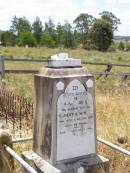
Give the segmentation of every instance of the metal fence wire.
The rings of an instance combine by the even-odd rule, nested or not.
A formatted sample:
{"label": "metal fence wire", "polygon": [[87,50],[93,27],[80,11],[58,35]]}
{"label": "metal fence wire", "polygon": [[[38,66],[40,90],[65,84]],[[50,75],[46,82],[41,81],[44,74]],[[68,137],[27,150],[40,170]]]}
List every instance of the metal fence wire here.
{"label": "metal fence wire", "polygon": [[[20,136],[22,135],[22,131],[25,130],[25,126],[26,127],[26,131],[30,129],[32,129],[32,125],[33,111],[33,102],[30,101],[22,96],[17,95],[5,89],[0,89],[0,116],[1,120],[2,120],[7,124],[9,129],[13,129],[14,131],[19,132]],[[24,129],[23,128],[24,126]]]}

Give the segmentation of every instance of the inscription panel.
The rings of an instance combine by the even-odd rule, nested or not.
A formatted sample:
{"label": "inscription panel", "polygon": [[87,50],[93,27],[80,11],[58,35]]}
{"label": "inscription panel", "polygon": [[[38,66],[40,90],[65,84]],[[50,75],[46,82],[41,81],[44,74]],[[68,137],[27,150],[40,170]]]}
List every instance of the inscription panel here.
{"label": "inscription panel", "polygon": [[93,99],[92,95],[88,92],[87,91],[82,83],[78,80],[74,80],[70,82],[66,88],[65,93],[59,96],[57,103],[57,161],[60,160],[68,159],[72,158],[86,155],[90,154],[95,153],[95,136],[94,131],[95,133],[94,126],[94,116],[93,103]]}

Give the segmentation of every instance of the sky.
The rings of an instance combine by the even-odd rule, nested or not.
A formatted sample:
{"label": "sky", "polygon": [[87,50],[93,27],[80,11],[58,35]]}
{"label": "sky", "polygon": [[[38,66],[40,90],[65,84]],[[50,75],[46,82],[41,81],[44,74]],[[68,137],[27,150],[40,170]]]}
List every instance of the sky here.
{"label": "sky", "polygon": [[56,25],[59,22],[63,23],[66,19],[71,23],[72,23],[75,18],[81,13],[87,13],[94,16],[95,17],[99,18],[99,13],[103,11],[108,11],[113,13],[116,17],[120,18],[121,22],[121,23],[118,28],[118,31],[115,32],[115,35],[119,35],[130,36],[130,0],[0,0],[0,29],[3,30],[7,30],[9,29],[11,25],[11,21],[15,15],[18,17],[22,17],[24,16],[32,23],[35,19],[37,15],[43,23],[48,20],[49,17],[51,17]]}

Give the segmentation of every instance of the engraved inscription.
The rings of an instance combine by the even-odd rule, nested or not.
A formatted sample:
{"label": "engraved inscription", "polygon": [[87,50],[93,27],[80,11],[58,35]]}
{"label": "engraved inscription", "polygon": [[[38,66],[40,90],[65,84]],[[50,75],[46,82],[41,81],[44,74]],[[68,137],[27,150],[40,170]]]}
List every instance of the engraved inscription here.
{"label": "engraved inscription", "polygon": [[[93,99],[90,93],[88,93],[83,84],[78,80],[72,80],[66,88],[65,93],[64,93],[58,98],[57,105],[57,159],[59,160],[80,156],[86,154],[85,151],[86,145],[84,148],[83,146],[88,144],[92,139],[92,137],[94,141],[94,122]],[[68,149],[72,151],[71,152],[63,151],[67,150],[67,146],[69,147],[73,147],[72,149]],[[77,153],[80,151],[76,151],[78,148],[82,148],[81,153]],[[87,138],[91,135],[92,135],[91,140]],[[78,147],[75,145],[81,145],[80,147],[78,146]],[[73,156],[73,153],[75,149],[75,153]],[[92,149],[94,145],[93,143],[92,147]]]}

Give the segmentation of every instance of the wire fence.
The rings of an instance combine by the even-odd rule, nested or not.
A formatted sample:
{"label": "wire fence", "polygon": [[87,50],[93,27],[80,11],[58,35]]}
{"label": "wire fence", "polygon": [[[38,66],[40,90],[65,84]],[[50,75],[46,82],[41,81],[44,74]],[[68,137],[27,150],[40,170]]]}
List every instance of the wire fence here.
{"label": "wire fence", "polygon": [[26,132],[27,131],[30,129],[32,129],[32,125],[33,111],[33,103],[27,99],[22,96],[17,95],[5,89],[0,89],[0,114],[1,120],[2,120],[8,125],[9,129],[11,129],[15,132],[19,132],[21,138],[22,134],[22,131],[25,130],[23,127],[24,127],[26,123]]}

